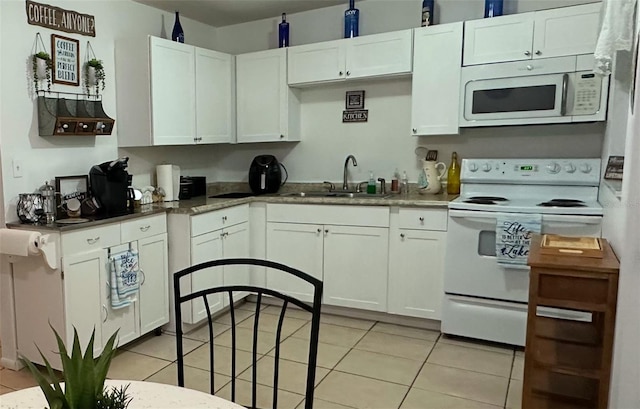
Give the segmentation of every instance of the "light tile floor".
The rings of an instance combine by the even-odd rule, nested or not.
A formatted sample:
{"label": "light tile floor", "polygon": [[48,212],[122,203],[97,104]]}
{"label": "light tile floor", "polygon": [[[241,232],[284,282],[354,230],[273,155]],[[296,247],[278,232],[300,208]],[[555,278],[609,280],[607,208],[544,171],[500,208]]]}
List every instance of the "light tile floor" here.
{"label": "light tile floor", "polygon": [[[314,408],[321,409],[360,408],[399,409],[489,409],[493,408],[520,409],[524,358],[522,352],[506,346],[444,336],[437,332],[385,323],[323,314],[321,321]],[[165,333],[158,337],[152,335],[122,347],[112,362],[108,377],[176,384],[175,336]],[[284,409],[303,409],[310,317],[305,311],[289,309],[284,322],[282,339],[278,407]],[[272,396],[275,328],[281,308],[273,306],[263,306],[260,315],[257,373],[259,407],[270,407]],[[241,404],[250,405],[251,349],[255,304],[245,303],[236,312],[239,353],[237,357],[237,399]],[[209,358],[208,331],[206,326],[187,333],[184,340],[186,387],[209,392],[208,362]],[[230,399],[231,322],[228,312],[215,320],[215,394]],[[0,368],[0,394],[37,385],[25,370],[17,372]]]}

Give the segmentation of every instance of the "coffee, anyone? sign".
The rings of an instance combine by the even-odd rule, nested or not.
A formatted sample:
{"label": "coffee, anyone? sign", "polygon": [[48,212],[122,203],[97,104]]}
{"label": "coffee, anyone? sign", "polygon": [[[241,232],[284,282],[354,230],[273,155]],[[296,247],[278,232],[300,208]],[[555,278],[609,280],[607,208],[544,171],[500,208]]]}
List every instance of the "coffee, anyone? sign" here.
{"label": "coffee, anyone? sign", "polygon": [[95,37],[95,17],[87,14],[82,14],[72,10],[67,10],[57,7],[28,0],[26,0],[26,11],[28,24],[40,26],[69,33],[77,33],[82,35]]}

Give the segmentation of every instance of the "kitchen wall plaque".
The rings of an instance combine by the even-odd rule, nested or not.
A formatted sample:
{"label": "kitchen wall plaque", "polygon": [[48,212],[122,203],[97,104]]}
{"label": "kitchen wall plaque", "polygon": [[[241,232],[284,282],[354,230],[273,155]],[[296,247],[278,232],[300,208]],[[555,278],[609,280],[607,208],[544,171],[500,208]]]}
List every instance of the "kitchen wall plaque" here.
{"label": "kitchen wall plaque", "polygon": [[358,122],[368,122],[368,110],[364,109],[365,103],[365,90],[359,90],[357,91],[347,91],[345,101],[345,109],[343,113],[342,123]]}
{"label": "kitchen wall plaque", "polygon": [[605,179],[622,180],[623,176],[624,156],[609,156],[607,165],[604,177]]}
{"label": "kitchen wall plaque", "polygon": [[52,82],[61,84],[78,86],[80,82],[79,77],[79,41],[74,39],[53,34],[51,34],[53,75]]}
{"label": "kitchen wall plaque", "polygon": [[83,35],[95,37],[95,17],[87,14],[82,14],[72,10],[68,10],[49,5],[27,0],[26,3],[27,24],[40,26],[69,33],[75,33]]}

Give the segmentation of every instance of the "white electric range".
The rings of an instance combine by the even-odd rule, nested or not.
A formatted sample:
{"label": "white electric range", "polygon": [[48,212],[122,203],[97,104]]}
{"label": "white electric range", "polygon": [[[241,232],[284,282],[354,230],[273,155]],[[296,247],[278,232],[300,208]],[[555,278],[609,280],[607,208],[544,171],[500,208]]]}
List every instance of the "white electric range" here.
{"label": "white electric range", "polygon": [[[520,214],[541,214],[541,232],[573,236],[600,236],[603,210],[597,200],[600,175],[600,159],[463,159],[461,169],[461,195],[450,203],[444,278],[445,294],[441,327],[443,333],[523,346],[525,342],[529,276],[527,266],[505,266],[498,263],[496,256],[496,223],[498,216],[516,217]],[[538,314],[574,320],[591,320],[590,315],[575,311],[541,308]]]}

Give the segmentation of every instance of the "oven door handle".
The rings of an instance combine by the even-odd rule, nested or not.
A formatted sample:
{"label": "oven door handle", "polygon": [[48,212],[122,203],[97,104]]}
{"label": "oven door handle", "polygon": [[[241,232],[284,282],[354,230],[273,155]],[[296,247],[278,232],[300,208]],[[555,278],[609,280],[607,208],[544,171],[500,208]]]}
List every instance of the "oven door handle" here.
{"label": "oven door handle", "polygon": [[[542,214],[542,220],[545,226],[562,226],[566,227],[572,225],[594,225],[602,223],[602,216],[598,215],[593,216],[575,215],[562,215]],[[486,222],[489,220],[494,220],[499,216],[506,213],[492,212],[488,212],[484,214],[478,214],[478,211],[456,210],[449,210],[449,216],[453,218],[459,218],[477,222]]]}

